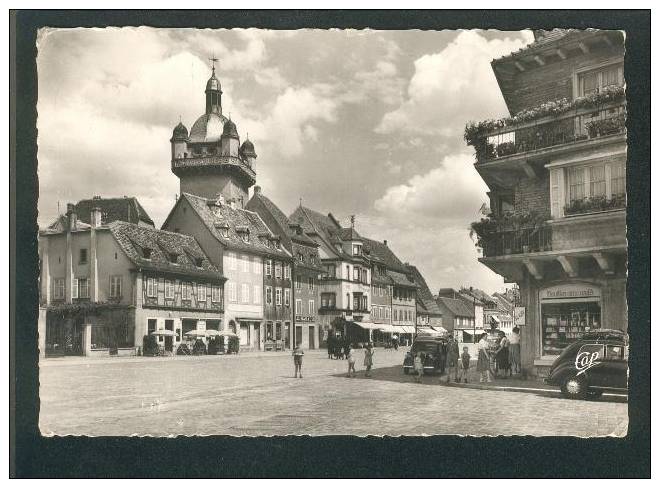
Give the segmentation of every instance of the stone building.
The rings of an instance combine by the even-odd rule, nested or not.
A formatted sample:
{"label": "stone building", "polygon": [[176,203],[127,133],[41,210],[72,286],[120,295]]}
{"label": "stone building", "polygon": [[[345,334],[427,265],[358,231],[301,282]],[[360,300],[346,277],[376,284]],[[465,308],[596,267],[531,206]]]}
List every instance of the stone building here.
{"label": "stone building", "polygon": [[472,225],[483,253],[480,261],[505,278],[505,282],[516,282],[520,288],[520,306],[525,307],[525,324],[521,328],[522,363],[526,373],[543,375],[560,352],[587,331],[600,328],[627,329],[626,284],[627,249],[626,238],[626,107],[623,71],[624,46],[622,33],[616,31],[555,29],[535,32],[535,41],[519,51],[492,61],[492,67],[511,117],[466,125],[465,137],[468,144],[475,146],[477,171],[488,186],[492,215]]}
{"label": "stone building", "polygon": [[294,310],[293,318],[294,344],[300,343],[304,349],[320,348],[328,338],[323,336],[318,320],[318,308],[322,306],[322,300],[319,291],[319,277],[324,272],[318,252],[319,244],[303,233],[302,227],[289,222],[287,217],[262,191],[260,187],[255,186],[253,195],[247,205],[248,209],[257,213],[272,232],[280,238],[285,249],[292,255],[293,273],[289,276],[294,283],[293,288],[293,297],[287,294],[285,301],[292,301]]}
{"label": "stone building", "polygon": [[417,304],[417,324],[418,330],[428,328],[441,332],[446,329],[443,326],[443,315],[426,281],[420,271],[413,265],[406,264],[412,278],[417,285],[416,306]]}
{"label": "stone building", "polygon": [[71,355],[134,355],[142,345],[143,337],[162,328],[174,332],[174,337],[158,337],[165,350],[172,351],[189,330],[220,327],[223,319],[223,286],[225,279],[192,237],[155,229],[149,226],[122,221],[102,222],[102,209],[94,206],[89,214],[90,224],[78,220],[74,205],[69,204],[66,215],[39,234],[40,280],[40,305],[44,312],[44,319],[39,331],[40,354],[48,356]]}

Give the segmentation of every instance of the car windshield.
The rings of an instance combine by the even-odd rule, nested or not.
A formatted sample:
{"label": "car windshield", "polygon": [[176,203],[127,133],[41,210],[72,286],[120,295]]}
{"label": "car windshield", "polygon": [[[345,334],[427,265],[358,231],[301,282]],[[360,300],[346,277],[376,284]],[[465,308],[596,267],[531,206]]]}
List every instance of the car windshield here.
{"label": "car windshield", "polygon": [[420,341],[413,344],[412,351],[415,352],[423,351],[426,352],[438,352],[439,343],[430,341]]}

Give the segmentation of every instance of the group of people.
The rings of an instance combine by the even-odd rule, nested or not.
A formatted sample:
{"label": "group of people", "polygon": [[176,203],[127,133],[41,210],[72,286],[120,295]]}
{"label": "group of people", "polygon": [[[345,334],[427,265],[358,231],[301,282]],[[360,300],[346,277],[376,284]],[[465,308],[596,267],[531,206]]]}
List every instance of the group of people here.
{"label": "group of people", "polygon": [[[450,383],[453,375],[454,382],[468,382],[468,376],[471,358],[468,347],[463,347],[463,351],[461,355],[459,344],[451,332],[448,336],[447,341],[442,353],[444,357],[440,359],[442,364],[439,371],[444,372],[446,370],[447,377],[445,382]],[[423,351],[419,351],[415,356],[413,360],[413,369],[415,374],[414,381],[421,384],[424,373],[424,364],[426,355]]]}
{"label": "group of people", "polygon": [[[355,377],[357,373],[355,368],[356,358],[355,350],[349,341],[342,342],[337,338],[337,343],[332,348],[328,345],[328,352],[329,358],[333,356],[337,359],[337,355],[341,355],[341,357],[346,359],[348,367],[347,377]],[[302,378],[302,361],[304,353],[300,343],[298,343],[292,353],[294,361],[294,378]],[[371,370],[373,366],[374,346],[370,341],[363,349],[364,355],[365,377],[371,377]]]}
{"label": "group of people", "polygon": [[497,332],[498,338],[493,342],[489,341],[488,333],[483,333],[478,344],[478,349],[477,370],[480,374],[480,382],[490,382],[499,375],[503,371],[504,377],[511,377],[512,373],[521,373],[520,345],[520,332],[517,326],[509,339],[502,330]]}

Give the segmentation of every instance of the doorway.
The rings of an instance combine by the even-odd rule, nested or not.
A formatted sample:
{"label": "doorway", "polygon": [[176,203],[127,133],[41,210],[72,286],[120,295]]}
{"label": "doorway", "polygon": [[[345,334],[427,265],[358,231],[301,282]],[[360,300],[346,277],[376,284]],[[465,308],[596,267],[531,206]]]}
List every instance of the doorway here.
{"label": "doorway", "polygon": [[315,327],[311,324],[309,327],[309,349],[314,349],[316,348],[315,335]]}

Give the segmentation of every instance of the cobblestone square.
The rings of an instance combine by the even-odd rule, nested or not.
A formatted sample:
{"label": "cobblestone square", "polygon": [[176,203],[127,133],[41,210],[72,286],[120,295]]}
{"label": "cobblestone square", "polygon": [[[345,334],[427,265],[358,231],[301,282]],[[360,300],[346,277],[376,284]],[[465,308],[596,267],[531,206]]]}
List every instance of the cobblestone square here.
{"label": "cobblestone square", "polygon": [[[417,435],[447,434],[502,435],[620,436],[626,434],[628,418],[626,398],[606,396],[601,401],[572,401],[561,398],[557,392],[545,391],[516,392],[468,389],[444,384],[437,376],[427,376],[420,386],[400,369],[404,353],[377,349],[373,378],[365,378],[362,371],[354,378],[345,377],[346,362],[328,359],[324,351],[307,351],[304,360],[304,379],[293,378],[293,362],[288,354],[249,354],[233,356],[150,358],[64,359],[42,361],[40,427],[43,434],[130,435],[251,435]],[[358,352],[358,368],[363,356]]]}

